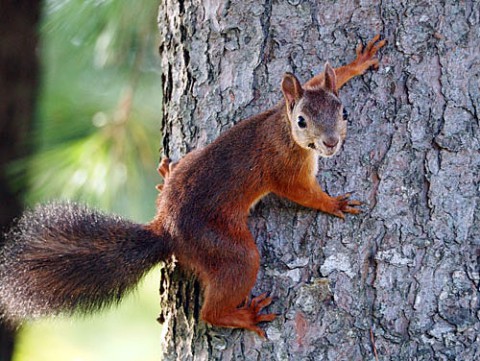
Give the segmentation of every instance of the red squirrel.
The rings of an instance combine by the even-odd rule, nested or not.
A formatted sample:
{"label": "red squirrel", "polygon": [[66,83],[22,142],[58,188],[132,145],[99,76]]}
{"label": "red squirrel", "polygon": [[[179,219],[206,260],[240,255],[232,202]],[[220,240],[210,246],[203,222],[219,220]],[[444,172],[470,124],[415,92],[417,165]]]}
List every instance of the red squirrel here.
{"label": "red squirrel", "polygon": [[358,214],[360,202],[349,198],[349,194],[332,197],[323,192],[316,179],[318,156],[330,157],[338,152],[346,136],[346,125],[337,91],[349,80],[372,67],[378,67],[377,51],[386,43],[376,35],[365,48],[358,46],[356,59],[350,64],[334,69],[327,63],[323,72],[302,85],[292,73],[285,73],[281,85],[284,99],[271,109],[240,122],[203,149],[192,151],[174,165],[164,158],[158,170],[165,180],[157,200],[157,214],[149,224],[141,225],[71,203],[50,203],[26,212],[8,234],[0,256],[0,307],[3,318],[13,321],[61,313],[91,312],[121,300],[122,296],[136,285],[140,278],[157,263],[175,255],[179,265],[197,274],[203,288],[204,298],[201,314],[203,320],[215,326],[247,329],[266,336],[258,324],[275,318],[275,314],[262,314],[261,310],[273,301],[266,293],[248,300],[255,282],[260,263],[259,252],[247,225],[249,210],[259,199],[271,192],[307,207],[344,218],[346,213]]}

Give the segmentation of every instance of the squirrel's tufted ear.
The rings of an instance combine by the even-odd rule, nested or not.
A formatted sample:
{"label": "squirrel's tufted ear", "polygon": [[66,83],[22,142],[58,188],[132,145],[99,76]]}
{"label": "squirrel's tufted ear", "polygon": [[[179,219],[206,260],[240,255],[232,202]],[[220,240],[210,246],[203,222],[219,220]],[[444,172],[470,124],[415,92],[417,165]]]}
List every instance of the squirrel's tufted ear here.
{"label": "squirrel's tufted ear", "polygon": [[284,76],[281,85],[283,93],[289,109],[292,109],[294,104],[302,97],[303,93],[303,89],[298,79],[291,73],[286,72]]}
{"label": "squirrel's tufted ear", "polygon": [[334,70],[328,62],[325,63],[324,72],[325,82],[324,82],[326,90],[331,92],[338,96],[338,94],[336,82],[336,75]]}

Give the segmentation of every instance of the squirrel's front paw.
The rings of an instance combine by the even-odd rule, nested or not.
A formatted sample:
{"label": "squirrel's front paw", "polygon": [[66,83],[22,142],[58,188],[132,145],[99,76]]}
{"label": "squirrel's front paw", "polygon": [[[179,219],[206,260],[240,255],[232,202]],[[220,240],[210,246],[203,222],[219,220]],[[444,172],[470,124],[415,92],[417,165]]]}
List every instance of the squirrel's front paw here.
{"label": "squirrel's front paw", "polygon": [[362,213],[357,207],[361,205],[361,202],[356,200],[350,200],[352,193],[347,193],[347,194],[339,196],[333,198],[333,209],[330,213],[340,218],[345,219],[345,213],[356,214]]}
{"label": "squirrel's front paw", "polygon": [[[157,169],[157,172],[163,177],[164,181],[165,182],[168,178],[174,167],[175,167],[176,163],[172,163],[170,159],[166,157],[163,157]],[[155,188],[160,192],[163,188],[163,184],[158,184]]]}
{"label": "squirrel's front paw", "polygon": [[379,64],[379,60],[375,57],[379,49],[383,47],[386,43],[386,39],[379,41],[380,35],[378,34],[370,41],[364,49],[362,44],[359,45],[356,50],[357,57],[354,62],[359,74],[361,74],[371,67],[377,69]]}
{"label": "squirrel's front paw", "polygon": [[171,162],[169,158],[165,157],[163,157],[157,169],[157,172],[165,179],[167,178],[170,172],[170,166]]}

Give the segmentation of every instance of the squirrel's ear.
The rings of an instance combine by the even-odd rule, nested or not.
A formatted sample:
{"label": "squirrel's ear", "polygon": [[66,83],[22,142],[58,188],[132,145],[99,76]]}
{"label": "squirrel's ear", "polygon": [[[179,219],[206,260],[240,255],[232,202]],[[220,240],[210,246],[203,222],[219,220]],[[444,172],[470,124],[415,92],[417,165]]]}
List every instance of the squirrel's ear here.
{"label": "squirrel's ear", "polygon": [[336,75],[334,70],[328,62],[326,62],[325,65],[324,69],[325,89],[335,94],[335,95],[339,95],[338,94],[336,83]]}
{"label": "squirrel's ear", "polygon": [[281,85],[283,94],[288,105],[289,109],[291,109],[293,104],[301,98],[303,94],[303,89],[298,79],[291,73],[285,73]]}

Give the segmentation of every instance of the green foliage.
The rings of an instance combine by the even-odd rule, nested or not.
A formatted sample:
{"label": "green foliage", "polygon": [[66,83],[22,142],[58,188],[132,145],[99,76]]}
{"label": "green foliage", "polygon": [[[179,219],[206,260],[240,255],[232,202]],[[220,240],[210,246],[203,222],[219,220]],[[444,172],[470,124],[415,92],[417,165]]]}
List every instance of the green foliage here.
{"label": "green foliage", "polygon": [[154,184],[159,181],[155,168],[158,157],[161,94],[159,62],[155,43],[157,31],[156,24],[157,0],[140,1],[107,0],[103,1],[59,0],[48,0],[45,4],[44,16],[41,26],[41,48],[42,78],[38,104],[37,121],[33,139],[35,154],[28,159],[18,162],[12,166],[11,171],[18,184],[26,180],[31,191],[26,196],[26,203],[32,204],[54,198],[79,200],[106,210],[111,210],[137,220],[145,221],[153,215],[155,191]]}
{"label": "green foliage", "polygon": [[98,315],[82,318],[58,318],[33,322],[24,326],[18,336],[16,342],[14,361],[106,361],[110,360],[121,361],[152,361],[160,359],[160,343],[162,328],[155,319],[158,313],[156,306],[158,302],[158,269],[150,273],[142,283],[138,290],[124,300],[121,307],[108,310]]}

